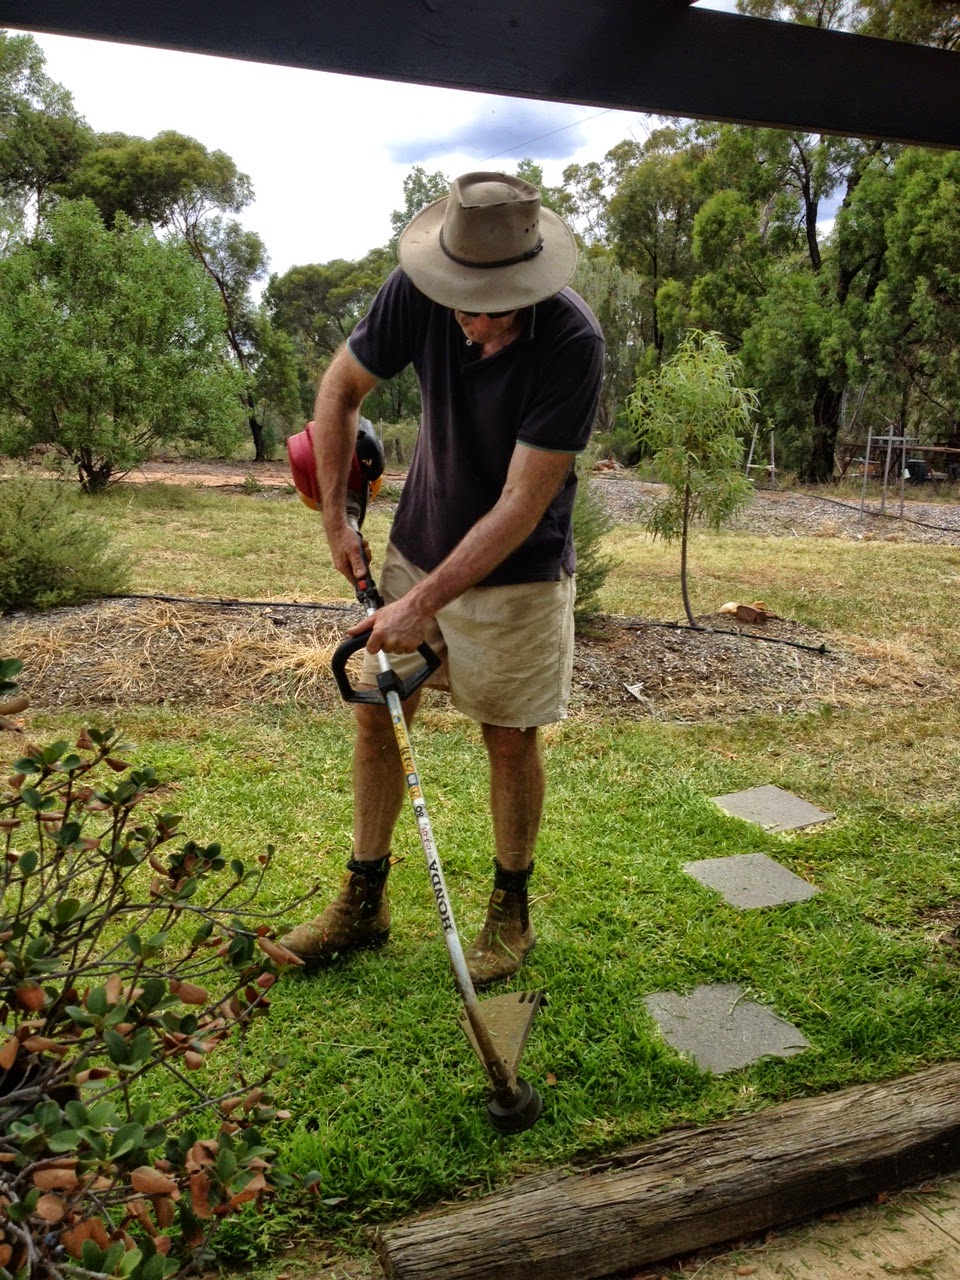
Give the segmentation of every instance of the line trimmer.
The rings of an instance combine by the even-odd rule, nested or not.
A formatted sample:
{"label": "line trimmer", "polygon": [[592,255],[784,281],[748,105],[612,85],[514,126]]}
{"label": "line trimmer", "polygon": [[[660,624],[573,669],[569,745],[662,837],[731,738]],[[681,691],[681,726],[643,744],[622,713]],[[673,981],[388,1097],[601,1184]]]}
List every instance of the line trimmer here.
{"label": "line trimmer", "polygon": [[[331,666],[344,701],[377,704],[387,704],[452,969],[464,1005],[459,1023],[492,1084],[492,1092],[487,1102],[488,1119],[500,1133],[515,1134],[532,1127],[542,1111],[542,1100],[537,1090],[516,1073],[528,1035],[544,998],[542,992],[527,991],[500,995],[479,1002],[466,964],[403,713],[402,704],[437,668],[441,661],[428,645],[419,646],[424,666],[402,681],[383,652],[377,654],[380,668],[376,689],[358,689],[351,686],[345,663],[367,643],[366,633],[345,639],[336,649]],[[355,584],[357,597],[369,617],[383,604],[365,557],[366,577]],[[359,535],[359,523],[352,521]]]}
{"label": "line trimmer", "polygon": [[[455,981],[464,1006],[458,1021],[493,1087],[486,1106],[491,1125],[502,1134],[520,1133],[533,1126],[541,1114],[542,1100],[537,1090],[516,1073],[533,1022],[545,998],[542,992],[526,991],[506,994],[479,1001],[466,965],[402,709],[402,703],[441,665],[437,656],[426,643],[419,648],[425,665],[402,681],[383,652],[377,655],[380,668],[376,690],[353,688],[345,667],[350,657],[366,645],[366,634],[344,640],[333,655],[332,668],[344,701],[387,704]],[[359,539],[366,574],[356,585],[357,598],[369,617],[384,604],[370,572],[360,531],[369,495],[376,492],[384,467],[382,450],[371,425],[361,418],[355,454],[348,479],[347,515]],[[287,441],[291,473],[301,500],[313,510],[320,510],[320,497],[313,447],[311,425]]]}

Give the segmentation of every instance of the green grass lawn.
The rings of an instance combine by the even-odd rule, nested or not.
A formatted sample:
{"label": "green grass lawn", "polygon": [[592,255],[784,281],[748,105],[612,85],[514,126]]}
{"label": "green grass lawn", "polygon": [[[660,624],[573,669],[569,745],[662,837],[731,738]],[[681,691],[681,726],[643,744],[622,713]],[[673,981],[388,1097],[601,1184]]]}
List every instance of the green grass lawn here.
{"label": "green grass lawn", "polygon": [[[914,707],[897,706],[685,724],[578,717],[544,733],[550,791],[532,888],[539,943],[514,987],[544,988],[549,996],[524,1055],[523,1073],[544,1094],[544,1117],[523,1136],[499,1138],[484,1117],[484,1075],[456,1025],[458,1005],[411,815],[403,813],[390,885],[395,929],[387,947],[310,978],[293,973],[277,986],[271,1014],[251,1040],[250,1075],[277,1050],[288,1057],[277,1079],[280,1104],[293,1115],[270,1134],[286,1170],[322,1173],[321,1199],[304,1212],[292,1198],[227,1223],[221,1239],[230,1262],[256,1263],[261,1276],[291,1271],[289,1245],[311,1258],[324,1240],[362,1249],[364,1229],[437,1202],[484,1191],[515,1175],[797,1096],[896,1075],[960,1055],[960,957],[935,943],[943,916],[960,909],[960,706],[929,689]],[[220,841],[231,855],[252,858],[270,842],[279,852],[265,891],[276,908],[319,883],[318,905],[334,891],[350,846],[350,714],[284,705],[222,711],[129,707],[112,717],[138,745],[137,758],[177,781],[176,806],[192,839]],[[933,658],[953,678],[960,672],[960,642],[952,609],[960,568],[958,549],[817,539],[767,539],[727,534],[695,537],[691,554],[694,608],[707,612],[729,598],[762,598],[781,615],[899,653]],[[324,600],[349,594],[328,568],[318,520],[293,500],[123,489],[98,509],[138,558],[137,589],[170,594]],[[414,727],[414,747],[462,935],[477,929],[490,888],[491,849],[482,745],[475,727],[449,711],[427,708]],[[718,1078],[704,1073],[665,1046],[643,1006],[645,994],[734,981],[801,1029],[813,1048],[790,1059],[770,1059]],[[677,549],[654,544],[636,527],[619,527],[608,540],[617,562],[603,594],[608,611],[651,618],[678,618]],[[681,870],[686,860],[763,851],[822,890],[808,902],[761,911],[736,911]],[[837,813],[835,822],[791,835],[772,835],[722,815],[709,796],[773,782]],[[32,735],[50,737],[78,721],[67,712],[34,717]],[[388,518],[380,509],[367,526],[376,550],[383,543]]]}

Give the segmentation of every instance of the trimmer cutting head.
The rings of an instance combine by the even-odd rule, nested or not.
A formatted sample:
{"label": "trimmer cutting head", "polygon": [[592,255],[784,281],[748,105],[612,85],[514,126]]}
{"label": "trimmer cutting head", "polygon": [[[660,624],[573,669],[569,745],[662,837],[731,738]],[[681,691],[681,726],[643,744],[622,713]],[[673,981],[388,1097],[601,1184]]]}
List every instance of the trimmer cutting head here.
{"label": "trimmer cutting head", "polygon": [[492,1126],[500,1132],[510,1134],[522,1132],[535,1124],[542,1110],[542,1099],[537,1091],[516,1073],[533,1023],[546,998],[541,991],[522,991],[503,994],[478,1002],[484,1025],[503,1069],[492,1072],[479,1044],[466,1009],[459,1016],[459,1024],[489,1077],[505,1075],[510,1083],[502,1088],[495,1086],[487,1103],[488,1117]]}

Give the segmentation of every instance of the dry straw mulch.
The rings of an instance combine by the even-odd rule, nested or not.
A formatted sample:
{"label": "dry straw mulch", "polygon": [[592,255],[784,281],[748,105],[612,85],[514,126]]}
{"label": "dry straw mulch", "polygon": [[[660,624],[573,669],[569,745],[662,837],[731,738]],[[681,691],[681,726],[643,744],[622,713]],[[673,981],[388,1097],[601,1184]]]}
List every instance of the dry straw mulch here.
{"label": "dry straw mulch", "polygon": [[[23,686],[35,709],[112,707],[131,704],[229,707],[266,702],[327,709],[339,701],[329,667],[332,654],[346,627],[360,615],[355,607],[294,608],[125,600],[105,602],[36,616],[18,615],[0,621],[0,650],[24,659]],[[908,653],[827,637],[788,620],[771,618],[764,626],[751,627],[721,615],[702,620],[716,630],[694,631],[630,618],[604,618],[576,643],[572,714],[689,720],[763,712],[780,713],[868,704],[905,705],[927,692],[948,693],[949,677]]]}

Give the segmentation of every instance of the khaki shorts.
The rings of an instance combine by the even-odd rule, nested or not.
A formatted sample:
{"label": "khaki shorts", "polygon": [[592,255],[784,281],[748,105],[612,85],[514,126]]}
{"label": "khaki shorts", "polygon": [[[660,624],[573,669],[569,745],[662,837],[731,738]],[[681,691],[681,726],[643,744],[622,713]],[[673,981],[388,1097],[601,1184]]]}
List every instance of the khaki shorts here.
{"label": "khaki shorts", "polygon": [[[565,573],[560,581],[470,588],[440,611],[427,630],[426,641],[442,660],[442,664],[425,685],[449,691],[456,709],[478,722],[510,728],[527,728],[559,721],[566,717],[572,679],[575,578]],[[404,558],[391,542],[385,554],[378,585],[386,603],[397,600],[427,575]],[[420,654],[390,655],[392,664],[403,679],[424,664]],[[376,656],[364,651],[362,679],[375,685],[379,669]]]}

